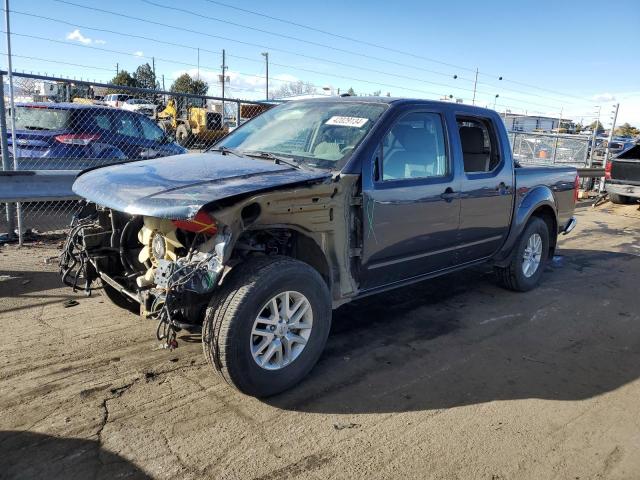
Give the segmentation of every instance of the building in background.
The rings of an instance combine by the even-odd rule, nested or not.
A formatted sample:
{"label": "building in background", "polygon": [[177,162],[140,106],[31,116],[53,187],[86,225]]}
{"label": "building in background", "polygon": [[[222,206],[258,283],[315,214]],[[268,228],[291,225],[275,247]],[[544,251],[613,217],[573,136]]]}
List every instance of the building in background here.
{"label": "building in background", "polygon": [[[538,116],[518,114],[508,112],[501,115],[508,131],[525,132],[558,132],[558,117]],[[563,133],[575,133],[576,126],[572,119],[561,119],[560,131]]]}

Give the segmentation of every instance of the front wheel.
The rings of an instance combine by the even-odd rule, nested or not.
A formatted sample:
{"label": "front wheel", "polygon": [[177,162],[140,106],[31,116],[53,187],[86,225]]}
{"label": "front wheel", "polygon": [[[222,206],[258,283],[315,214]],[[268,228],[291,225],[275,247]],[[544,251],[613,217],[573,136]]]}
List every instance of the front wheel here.
{"label": "front wheel", "polygon": [[532,217],[525,228],[515,247],[509,265],[502,267],[494,267],[501,285],[511,290],[524,292],[535,288],[538,284],[542,275],[549,251],[549,241],[550,235],[549,228],[545,221],[538,217]]}
{"label": "front wheel", "polygon": [[626,205],[635,203],[635,199],[631,197],[626,196],[613,193],[609,193],[609,198],[612,203],[617,204],[621,204]]}
{"label": "front wheel", "polygon": [[274,395],[292,387],[305,377],[317,362],[323,350],[329,333],[331,321],[331,300],[328,288],[322,277],[310,265],[285,257],[255,257],[234,268],[227,276],[220,290],[209,303],[203,326],[203,346],[205,355],[213,367],[225,381],[244,393],[259,397]]}
{"label": "front wheel", "polygon": [[180,123],[176,130],[176,140],[179,145],[185,148],[189,148],[193,142],[192,141],[192,137],[190,132],[186,125]]}

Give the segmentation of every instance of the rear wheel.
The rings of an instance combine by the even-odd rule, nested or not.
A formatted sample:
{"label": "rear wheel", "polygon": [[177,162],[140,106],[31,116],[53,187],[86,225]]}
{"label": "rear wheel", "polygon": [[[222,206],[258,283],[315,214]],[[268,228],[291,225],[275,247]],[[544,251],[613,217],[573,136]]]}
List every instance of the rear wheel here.
{"label": "rear wheel", "polygon": [[635,198],[613,193],[609,193],[609,198],[612,203],[617,204],[631,204],[635,203]]}
{"label": "rear wheel", "polygon": [[228,383],[244,393],[260,397],[274,395],[290,388],[304,378],[318,361],[323,350],[329,333],[331,321],[331,302],[328,288],[321,276],[307,264],[285,257],[255,257],[234,268],[228,275],[221,289],[210,302],[203,325],[203,346],[205,355],[213,367]]}
{"label": "rear wheel", "polygon": [[501,284],[506,288],[516,291],[527,291],[536,287],[540,281],[548,255],[550,234],[548,224],[539,217],[532,217],[529,221],[513,250],[510,262],[507,266],[494,268]]}

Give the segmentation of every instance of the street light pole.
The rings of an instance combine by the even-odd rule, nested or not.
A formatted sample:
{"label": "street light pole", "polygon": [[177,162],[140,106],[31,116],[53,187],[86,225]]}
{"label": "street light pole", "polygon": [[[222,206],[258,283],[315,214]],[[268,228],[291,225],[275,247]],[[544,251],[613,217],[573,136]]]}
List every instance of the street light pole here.
{"label": "street light pole", "polygon": [[268,100],[269,98],[269,53],[267,52],[262,52],[261,55],[265,57],[266,78],[265,88],[265,92],[266,96],[265,99]]}
{"label": "street light pole", "polygon": [[497,100],[499,96],[499,94],[496,94],[494,98],[494,104],[493,108],[494,110],[496,109],[497,101]]}

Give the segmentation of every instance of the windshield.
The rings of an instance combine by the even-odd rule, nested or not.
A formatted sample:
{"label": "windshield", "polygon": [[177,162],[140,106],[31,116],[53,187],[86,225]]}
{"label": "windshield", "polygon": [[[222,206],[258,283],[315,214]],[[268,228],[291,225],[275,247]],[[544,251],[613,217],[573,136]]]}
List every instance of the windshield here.
{"label": "windshield", "polygon": [[[16,109],[15,126],[17,130],[59,130],[67,127],[70,116],[69,110],[57,109],[52,109],[45,107],[17,106]],[[8,109],[7,114],[7,121],[10,122],[10,113]]]}
{"label": "windshield", "polygon": [[293,102],[284,104],[269,110],[227,136],[217,146],[233,149],[242,153],[263,152],[285,156],[313,167],[332,169],[340,169],[386,108],[386,104],[374,103],[337,102]]}

